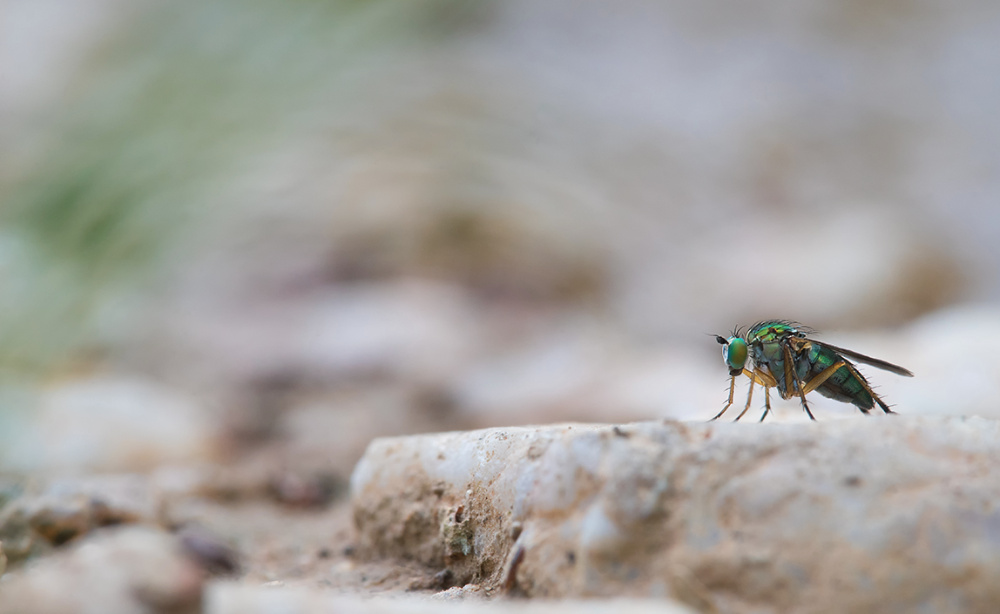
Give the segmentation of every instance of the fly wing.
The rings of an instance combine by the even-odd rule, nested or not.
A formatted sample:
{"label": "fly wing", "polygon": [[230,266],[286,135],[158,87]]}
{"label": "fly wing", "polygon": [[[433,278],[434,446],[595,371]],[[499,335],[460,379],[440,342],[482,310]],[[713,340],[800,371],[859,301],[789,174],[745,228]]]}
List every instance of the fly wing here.
{"label": "fly wing", "polygon": [[862,363],[894,373],[901,376],[912,377],[913,373],[904,368],[886,361],[870,357],[851,350],[846,349],[823,342],[819,342],[814,340],[810,340],[811,342],[824,347]]}

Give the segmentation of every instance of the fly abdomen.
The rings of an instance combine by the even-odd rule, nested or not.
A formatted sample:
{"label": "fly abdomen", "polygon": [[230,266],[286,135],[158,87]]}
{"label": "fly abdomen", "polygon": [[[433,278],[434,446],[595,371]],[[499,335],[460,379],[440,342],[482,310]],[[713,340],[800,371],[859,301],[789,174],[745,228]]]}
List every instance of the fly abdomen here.
{"label": "fly abdomen", "polygon": [[[874,400],[869,391],[870,387],[867,382],[854,368],[853,372],[845,366],[841,366],[824,382],[816,390],[822,395],[835,400],[853,404],[863,411],[867,412],[874,407]],[[838,362],[849,362],[831,350],[813,343],[808,353],[808,361],[810,365],[810,378],[818,375]]]}

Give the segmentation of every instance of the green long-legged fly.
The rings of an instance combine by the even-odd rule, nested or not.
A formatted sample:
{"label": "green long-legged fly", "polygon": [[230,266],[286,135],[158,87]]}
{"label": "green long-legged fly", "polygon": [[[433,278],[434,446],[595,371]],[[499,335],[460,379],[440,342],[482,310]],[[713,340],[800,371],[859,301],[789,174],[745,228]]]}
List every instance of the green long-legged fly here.
{"label": "green long-legged fly", "polygon": [[733,404],[736,378],[742,374],[750,378],[750,387],[745,407],[735,420],[739,420],[750,408],[755,384],[763,385],[765,393],[765,410],[760,420],[764,421],[770,410],[769,388],[777,388],[781,398],[786,400],[797,396],[810,419],[815,420],[805,396],[814,390],[829,398],[853,404],[866,414],[877,404],[886,414],[895,413],[875,392],[850,359],[903,376],[912,377],[912,373],[905,368],[849,350],[807,338],[815,331],[789,321],[774,320],[760,322],[750,327],[745,334],[738,328],[728,339],[716,334],[718,343],[723,345],[723,356],[731,377],[728,403],[712,420],[719,419]]}

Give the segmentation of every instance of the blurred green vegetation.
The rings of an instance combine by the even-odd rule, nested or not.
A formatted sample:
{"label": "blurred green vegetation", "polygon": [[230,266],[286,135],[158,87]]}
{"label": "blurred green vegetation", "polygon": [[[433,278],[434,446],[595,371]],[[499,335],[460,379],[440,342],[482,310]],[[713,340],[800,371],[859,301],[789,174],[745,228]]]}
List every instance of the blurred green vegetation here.
{"label": "blurred green vegetation", "polygon": [[210,216],[226,174],[244,158],[269,146],[287,128],[314,112],[335,113],[338,101],[350,94],[341,76],[364,70],[374,74],[400,54],[471,27],[484,9],[454,0],[385,1],[180,0],[136,5],[111,36],[92,49],[55,101],[35,113],[34,122],[17,146],[0,144],[5,162],[0,171],[0,366],[6,372],[43,374],[78,354],[101,349],[98,319],[125,299],[141,295],[165,268],[184,233]]}

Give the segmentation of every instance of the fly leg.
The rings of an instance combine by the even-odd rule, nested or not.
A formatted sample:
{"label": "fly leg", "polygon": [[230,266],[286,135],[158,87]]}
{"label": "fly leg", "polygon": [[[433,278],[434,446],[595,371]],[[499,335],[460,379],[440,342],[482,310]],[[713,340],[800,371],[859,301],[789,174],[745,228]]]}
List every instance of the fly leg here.
{"label": "fly leg", "polygon": [[[740,414],[734,421],[739,420],[749,409],[751,405],[753,389],[754,383],[759,384],[764,388],[765,394],[765,410],[764,417],[770,411],[769,388],[777,384],[770,375],[764,372],[757,370],[751,372],[744,368],[744,374],[751,378],[751,383],[746,406]],[[761,421],[764,421],[762,416]]]}
{"label": "fly leg", "polygon": [[[848,369],[851,373],[861,384],[872,397],[873,399],[886,414],[896,414],[896,412],[892,411],[876,393],[872,389],[868,383],[852,364],[845,362],[844,366]],[[865,414],[868,412],[863,410]]]}
{"label": "fly leg", "polygon": [[769,398],[769,387],[765,385],[764,387],[765,393],[765,410],[759,422],[763,422],[766,417],[771,410]]}
{"label": "fly leg", "polygon": [[734,419],[734,422],[738,421],[749,409],[751,405],[754,386],[757,381],[755,377],[751,377],[751,380],[747,400],[746,405],[742,412]]}
{"label": "fly leg", "polygon": [[794,380],[795,386],[801,400],[802,405],[811,420],[816,420],[808,406],[805,396],[805,392],[801,381],[792,366],[792,353],[787,344],[783,344],[782,347],[784,355],[785,369],[785,378],[786,390],[790,390],[789,383],[789,379]]}
{"label": "fly leg", "polygon": [[[816,389],[821,385],[842,367],[852,370],[845,361],[839,361],[822,371],[805,384],[803,391],[805,395]],[[865,382],[859,376],[855,370],[853,374],[858,377],[858,381]],[[870,410],[858,407],[866,415]],[[872,394],[873,398],[877,398],[866,385],[865,388]],[[881,399],[877,399],[882,407]]]}
{"label": "fly leg", "polygon": [[804,393],[807,394],[820,386],[840,368],[846,366],[846,364],[843,360],[828,367],[811,379],[804,387]]}
{"label": "fly leg", "polygon": [[731,379],[728,401],[724,408],[716,415],[708,421],[715,421],[725,413],[733,403],[734,397],[734,392],[736,376],[732,376]]}
{"label": "fly leg", "polygon": [[[756,371],[751,372],[747,369],[743,369],[743,374],[747,376],[751,381],[746,405],[744,409],[737,417],[734,422],[739,420],[748,410],[752,401],[753,387],[755,383],[763,386],[765,391],[765,401],[766,409],[765,414],[770,411],[769,394],[769,388],[776,385],[774,378],[764,372]],[[731,377],[729,396],[727,403],[723,409],[708,421],[715,421],[725,413],[732,405],[734,401],[734,393],[736,376]]]}
{"label": "fly leg", "polygon": [[[853,365],[845,361],[839,361],[824,370],[806,384],[804,391],[808,393],[820,386],[840,368],[845,368],[850,372],[872,397],[873,399],[885,413],[890,413],[895,414],[874,391]],[[859,407],[859,410],[866,414],[871,410]]]}
{"label": "fly leg", "polygon": [[744,371],[756,381],[761,384],[765,392],[765,411],[759,421],[762,423],[771,410],[769,393],[770,387],[774,387],[778,384],[772,375],[763,371],[756,370],[752,373],[750,373],[745,370]]}

